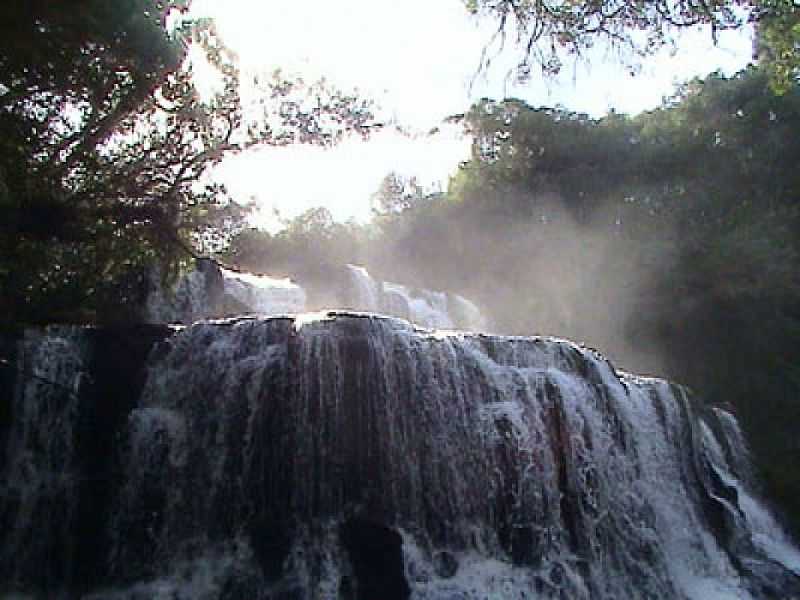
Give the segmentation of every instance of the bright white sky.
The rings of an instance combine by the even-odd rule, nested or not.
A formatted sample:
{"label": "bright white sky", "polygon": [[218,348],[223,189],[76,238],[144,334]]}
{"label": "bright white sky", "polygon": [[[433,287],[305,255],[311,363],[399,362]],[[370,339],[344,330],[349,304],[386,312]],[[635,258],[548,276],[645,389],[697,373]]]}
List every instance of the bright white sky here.
{"label": "bright white sky", "polygon": [[[512,52],[498,58],[490,72],[470,85],[479,64],[481,52],[492,34],[491,23],[477,23],[466,13],[461,0],[371,0],[279,2],[267,0],[193,0],[193,14],[213,16],[226,43],[239,54],[244,72],[270,72],[278,67],[311,80],[324,76],[330,83],[346,91],[356,89],[379,104],[382,118],[390,118],[421,133],[439,125],[445,116],[466,111],[472,101],[486,96],[499,99],[513,95],[535,105],[558,105],[600,117],[610,109],[633,114],[653,108],[672,92],[676,83],[719,69],[730,74],[742,68],[750,58],[751,44],[748,35],[728,34],[714,48],[708,32],[696,31],[683,35],[677,55],[662,54],[649,60],[636,77],[612,59],[598,55],[589,67],[568,68],[557,82],[542,82],[536,78],[521,88],[509,84],[505,75],[513,61]],[[389,171],[416,176],[423,183],[446,188],[448,178],[469,155],[469,141],[452,128],[445,127],[439,135],[410,139],[387,129],[367,142],[352,138],[329,150],[308,147],[268,148],[240,156],[224,164],[217,174],[237,200],[255,199],[262,210],[258,225],[275,229],[274,209],[284,217],[292,217],[312,207],[325,205],[337,219],[369,219],[369,198]]]}

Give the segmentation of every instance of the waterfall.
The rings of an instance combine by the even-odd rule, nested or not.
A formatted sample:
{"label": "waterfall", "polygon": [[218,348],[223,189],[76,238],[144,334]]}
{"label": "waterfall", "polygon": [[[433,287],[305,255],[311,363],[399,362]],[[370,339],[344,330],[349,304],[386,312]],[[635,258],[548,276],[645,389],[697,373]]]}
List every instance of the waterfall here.
{"label": "waterfall", "polygon": [[[17,376],[0,490],[0,518],[4,526],[0,590],[58,597],[119,598],[371,598],[433,600],[501,598],[639,599],[784,598],[800,593],[800,554],[758,497],[744,441],[732,414],[704,408],[677,384],[619,373],[600,354],[561,339],[494,336],[424,330],[398,319],[359,314],[323,313],[280,318],[246,318],[154,331],[136,347],[151,347],[150,356],[114,363],[143,375],[132,402],[120,404],[109,419],[104,501],[76,520],[74,507],[86,503],[87,492],[73,481],[93,479],[86,439],[96,433],[80,425],[92,402],[102,403],[112,386],[109,363],[99,372],[96,361],[106,355],[111,334],[56,329],[19,341],[23,364],[42,379]],[[89,543],[93,549],[91,568],[77,566]],[[96,535],[83,541],[81,532],[91,516]]]}
{"label": "waterfall", "polygon": [[[29,331],[19,345],[17,366],[22,375],[8,398],[10,402],[9,419],[13,424],[0,438],[6,442],[0,486],[0,528],[4,532],[0,549],[0,577],[6,580],[38,580],[46,587],[55,586],[70,575],[78,558],[76,548],[79,519],[79,489],[82,485],[81,456],[76,442],[82,433],[80,429],[86,410],[82,395],[87,379],[88,346],[78,327],[52,327],[41,333]],[[58,561],[49,560],[55,553],[60,557]]]}
{"label": "waterfall", "polygon": [[382,305],[378,283],[372,278],[364,267],[348,264],[346,267],[351,283],[352,289],[350,302],[345,303],[350,308],[357,310],[362,310],[368,312],[378,312],[382,310]]}
{"label": "waterfall", "polygon": [[247,314],[270,316],[300,313],[327,307],[334,298],[334,305],[358,311],[380,313],[406,319],[420,326],[435,329],[463,329],[473,331],[485,330],[486,323],[479,310],[472,302],[456,294],[413,288],[396,283],[376,281],[362,266],[346,265],[339,276],[343,281],[314,282],[310,287],[315,293],[308,293],[304,287],[288,278],[279,278],[225,269],[210,260],[198,260],[195,268],[180,276],[171,286],[165,287],[156,269],[151,276],[151,292],[147,297],[144,321],[148,323],[176,323],[189,324],[205,319],[221,318]]}
{"label": "waterfall", "polygon": [[168,287],[160,280],[157,268],[153,271],[151,279],[151,291],[146,300],[144,321],[148,323],[177,323],[190,324],[199,320],[246,314],[276,315],[302,312],[306,310],[306,294],[303,288],[287,278],[277,278],[225,269],[208,259],[197,259],[195,268],[181,275]]}
{"label": "waterfall", "polygon": [[150,292],[146,298],[144,310],[144,321],[148,323],[184,323],[188,324],[212,316],[216,308],[216,301],[218,294],[213,293],[217,289],[215,273],[213,269],[196,268],[178,277],[170,286],[164,282],[159,269],[153,269],[150,274]]}
{"label": "waterfall", "polygon": [[306,293],[301,287],[287,278],[275,278],[263,275],[255,275],[247,273],[242,273],[226,269],[221,269],[224,282],[224,292],[242,304],[246,312],[251,312],[267,315],[298,313],[305,311],[306,307]]}
{"label": "waterfall", "polygon": [[387,281],[379,282],[372,278],[365,268],[353,265],[347,265],[348,273],[352,283],[353,292],[350,299],[344,303],[348,308],[370,312],[378,312],[388,315],[405,319],[423,327],[435,329],[462,329],[472,331],[481,331],[485,329],[486,323],[477,307],[470,301],[456,294],[424,289],[418,289]]}
{"label": "waterfall", "polygon": [[470,331],[479,332],[486,331],[487,327],[487,321],[477,306],[471,301],[458,294],[448,294],[448,309],[453,321],[463,329]]}
{"label": "waterfall", "polygon": [[412,322],[424,327],[448,329],[453,328],[454,324],[449,314],[448,309],[447,294],[440,292],[434,292],[427,290],[421,290],[415,295],[406,286],[385,282],[383,288],[386,306],[390,307],[386,312],[390,314],[405,317]]}

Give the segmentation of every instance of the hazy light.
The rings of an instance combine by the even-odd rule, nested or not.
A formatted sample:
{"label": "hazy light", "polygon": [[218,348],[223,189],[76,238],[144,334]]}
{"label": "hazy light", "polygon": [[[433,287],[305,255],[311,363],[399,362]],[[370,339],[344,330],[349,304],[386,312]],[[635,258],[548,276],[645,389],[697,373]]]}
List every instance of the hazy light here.
{"label": "hazy light", "polygon": [[254,199],[262,209],[257,216],[257,224],[271,231],[282,226],[272,211],[277,208],[282,218],[290,218],[316,206],[327,206],[335,219],[342,221],[352,218],[365,223],[370,217],[370,199],[387,173],[393,170],[401,174],[416,175],[422,184],[435,186],[437,182],[445,182],[460,160],[467,159],[469,152],[469,140],[452,130],[423,140],[409,139],[389,129],[373,136],[369,144],[353,137],[330,149],[315,147],[291,146],[284,148],[266,148],[244,154],[226,162],[219,170],[219,175],[225,182],[234,198]]}
{"label": "hazy light", "polygon": [[[355,89],[380,103],[382,119],[395,121],[420,133],[438,125],[445,116],[465,111],[479,97],[518,97],[534,105],[560,105],[598,117],[612,108],[620,112],[635,113],[656,107],[681,81],[719,69],[729,74],[745,66],[752,48],[747,34],[726,34],[715,48],[707,31],[695,30],[682,36],[678,54],[663,53],[649,60],[638,75],[631,75],[620,63],[605,59],[599,50],[592,58],[591,66],[567,67],[559,80],[546,82],[535,79],[525,86],[514,86],[506,76],[515,63],[512,52],[497,57],[489,76],[475,77],[482,49],[491,36],[491,23],[478,24],[465,12],[461,0],[352,0],[348,2],[277,3],[260,0],[195,0],[192,9],[195,14],[213,16],[225,41],[239,54],[244,75],[269,72],[278,67],[312,80],[323,76],[332,84],[348,91]],[[263,208],[260,224],[274,228],[279,225],[271,215],[273,207],[288,217],[320,204],[329,208],[336,219],[369,218],[369,198],[388,171],[417,176],[423,184],[446,186],[447,179],[468,154],[468,141],[449,134],[408,139],[387,131],[366,142],[351,140],[332,150],[304,147],[258,150],[230,161],[217,172],[238,200],[256,199]]]}

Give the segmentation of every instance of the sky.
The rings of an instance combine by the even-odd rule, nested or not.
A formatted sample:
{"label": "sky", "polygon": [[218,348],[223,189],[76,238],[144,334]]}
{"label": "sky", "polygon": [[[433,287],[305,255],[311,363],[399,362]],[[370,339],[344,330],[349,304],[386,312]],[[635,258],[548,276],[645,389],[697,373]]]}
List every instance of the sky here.
{"label": "sky", "polygon": [[[225,184],[235,199],[255,200],[260,209],[254,224],[274,231],[280,227],[275,210],[286,220],[316,206],[326,206],[337,220],[369,220],[371,196],[389,171],[415,177],[427,187],[444,189],[459,163],[468,158],[470,141],[454,126],[442,128],[442,118],[466,111],[471,103],[482,97],[518,97],[535,106],[561,106],[600,117],[611,109],[632,114],[657,107],[679,82],[717,70],[732,74],[746,65],[752,52],[748,33],[725,33],[714,47],[709,31],[695,30],[681,36],[678,53],[664,52],[644,62],[639,73],[633,76],[618,60],[599,51],[591,57],[591,64],[566,67],[558,79],[550,82],[534,77],[524,86],[515,85],[507,76],[515,56],[510,50],[497,56],[488,72],[477,75],[482,52],[492,35],[491,22],[479,22],[466,13],[461,0],[372,0],[281,2],[262,0],[193,0],[193,14],[213,17],[224,40],[239,56],[243,73],[270,73],[276,68],[312,80],[322,77],[346,92],[354,90],[376,102],[381,119],[390,119],[419,135],[408,138],[389,128],[365,142],[358,138],[349,139],[332,149],[299,146],[255,150],[226,161],[213,176]],[[441,127],[439,135],[423,135],[433,127]]]}

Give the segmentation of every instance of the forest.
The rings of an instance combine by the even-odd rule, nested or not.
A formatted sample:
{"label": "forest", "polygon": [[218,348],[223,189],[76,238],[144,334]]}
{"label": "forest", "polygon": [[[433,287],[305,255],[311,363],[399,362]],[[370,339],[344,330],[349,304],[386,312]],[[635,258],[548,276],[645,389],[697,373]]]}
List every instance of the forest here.
{"label": "forest", "polygon": [[446,193],[428,196],[411,181],[390,174],[375,197],[375,222],[367,226],[335,223],[323,208],[308,212],[276,235],[246,229],[233,238],[225,259],[250,270],[274,273],[305,273],[327,264],[361,263],[384,278],[457,291],[475,299],[501,333],[554,335],[582,341],[603,351],[625,370],[665,376],[688,385],[710,403],[733,408],[746,428],[771,494],[800,526],[797,420],[800,416],[800,209],[797,203],[800,181],[794,166],[799,158],[800,97],[796,88],[777,95],[763,71],[754,67],[728,79],[716,74],[685,84],[657,110],[633,117],[615,114],[597,120],[559,109],[535,108],[515,100],[479,102],[463,118],[473,140],[472,157],[452,179]]}
{"label": "forest", "polygon": [[[254,109],[239,96],[240,71],[215,32],[213,21],[185,22],[167,35],[163,15],[186,8],[183,2],[77,0],[69,3],[7,2],[0,9],[0,311],[4,330],[51,322],[108,324],[135,321],[154,263],[171,278],[196,257],[210,255],[225,265],[276,276],[317,275],[347,263],[363,265],[382,278],[461,293],[474,300],[490,319],[495,334],[563,336],[600,349],[621,369],[664,377],[687,385],[707,403],[731,409],[746,429],[768,495],[778,506],[796,534],[800,534],[800,251],[800,88],[797,81],[800,13],[792,1],[583,3],[548,13],[549,2],[468,2],[466,8],[504,28],[515,22],[523,75],[537,78],[560,68],[555,54],[531,52],[532,42],[555,40],[562,51],[578,53],[599,36],[625,37],[641,54],[666,41],[668,28],[704,23],[720,29],[742,26],[739,10],[749,9],[758,26],[759,60],[736,75],[711,74],[682,84],[656,109],[634,116],[614,112],[598,119],[557,107],[531,106],[518,99],[484,99],[453,118],[472,139],[471,157],[454,173],[445,192],[429,193],[412,178],[390,172],[373,197],[373,220],[368,224],[336,222],[324,206],[308,211],[275,234],[249,227],[248,208],[204,175],[227,156],[258,145],[334,144],[345,135],[367,136],[378,127],[369,101],[328,85],[276,76],[259,84],[272,102]],[[186,56],[189,43],[202,47],[223,82],[211,100],[198,94]]]}

